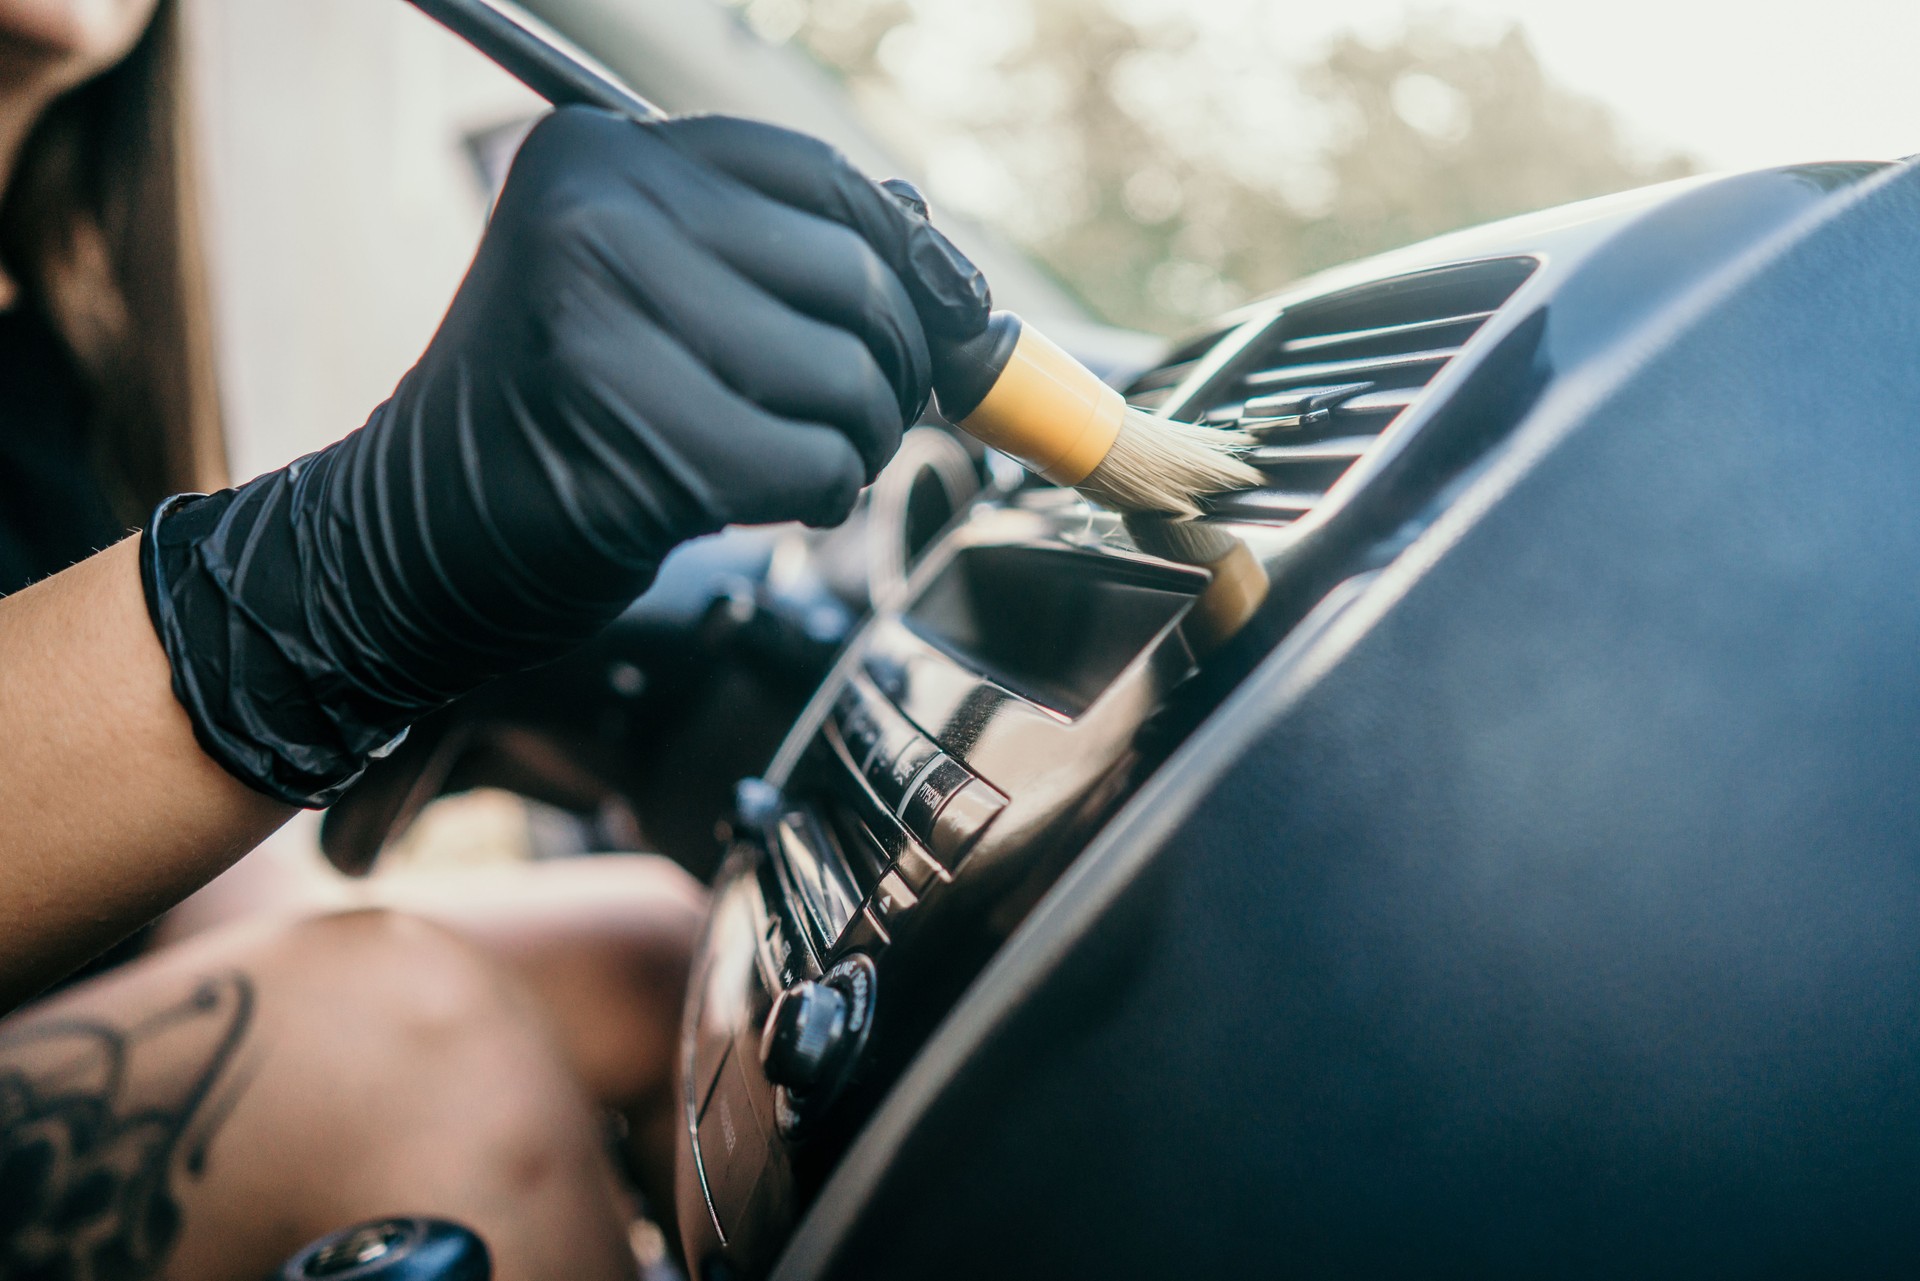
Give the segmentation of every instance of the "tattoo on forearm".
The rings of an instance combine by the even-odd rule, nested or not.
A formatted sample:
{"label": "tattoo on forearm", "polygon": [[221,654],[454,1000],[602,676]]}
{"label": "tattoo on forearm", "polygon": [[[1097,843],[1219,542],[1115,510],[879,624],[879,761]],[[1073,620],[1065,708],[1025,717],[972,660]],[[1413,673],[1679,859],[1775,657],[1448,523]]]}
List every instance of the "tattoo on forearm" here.
{"label": "tattoo on forearm", "polygon": [[61,1277],[62,1281],[142,1281],[158,1273],[180,1232],[181,1212],[173,1190],[175,1178],[201,1176],[208,1145],[246,1081],[233,1065],[254,1014],[254,988],[244,973],[232,972],[203,979],[184,999],[125,1027],[88,1019],[27,1019],[16,1027],[0,1023],[0,1280]]}

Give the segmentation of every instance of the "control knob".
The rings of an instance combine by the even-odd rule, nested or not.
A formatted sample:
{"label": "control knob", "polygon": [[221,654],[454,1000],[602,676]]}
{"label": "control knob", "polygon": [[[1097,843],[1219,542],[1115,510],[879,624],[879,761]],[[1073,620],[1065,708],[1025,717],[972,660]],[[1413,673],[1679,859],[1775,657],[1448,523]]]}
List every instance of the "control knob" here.
{"label": "control knob", "polygon": [[834,987],[818,981],[803,981],[782,992],[768,1018],[761,1041],[761,1057],[767,1081],[801,1094],[826,1080],[845,1046],[849,1011],[848,997]]}

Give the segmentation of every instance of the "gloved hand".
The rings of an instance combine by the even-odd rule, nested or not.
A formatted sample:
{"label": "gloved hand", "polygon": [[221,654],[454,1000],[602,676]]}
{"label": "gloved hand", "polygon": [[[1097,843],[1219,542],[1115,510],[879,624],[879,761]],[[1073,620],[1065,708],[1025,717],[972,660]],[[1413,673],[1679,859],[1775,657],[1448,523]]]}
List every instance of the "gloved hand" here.
{"label": "gloved hand", "polygon": [[553,658],[594,634],[642,592],[673,545],[733,522],[841,521],[929,398],[928,332],[964,337],[985,325],[990,298],[980,273],[918,213],[868,180],[824,143],[771,126],[712,116],[645,125],[585,109],[565,109],[542,121],[522,146],[470,271],[427,352],[365,426],[337,444],[231,491],[168,501],[148,524],[141,558],[149,608],[202,747],[246,783],[295,804],[327,804],[411,721],[494,676]]}

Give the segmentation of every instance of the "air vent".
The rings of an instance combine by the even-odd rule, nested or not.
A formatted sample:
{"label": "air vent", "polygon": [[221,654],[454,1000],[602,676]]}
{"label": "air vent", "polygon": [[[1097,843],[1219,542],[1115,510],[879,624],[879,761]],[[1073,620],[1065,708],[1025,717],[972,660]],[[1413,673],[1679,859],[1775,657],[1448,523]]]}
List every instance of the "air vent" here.
{"label": "air vent", "polygon": [[[1250,458],[1270,479],[1266,487],[1215,499],[1211,511],[1222,519],[1286,525],[1304,515],[1392,422],[1419,398],[1427,385],[1535,269],[1533,258],[1508,258],[1436,269],[1360,287],[1287,309],[1182,415],[1249,430],[1259,442]],[[1135,384],[1173,387],[1181,379],[1160,383],[1173,361]]]}

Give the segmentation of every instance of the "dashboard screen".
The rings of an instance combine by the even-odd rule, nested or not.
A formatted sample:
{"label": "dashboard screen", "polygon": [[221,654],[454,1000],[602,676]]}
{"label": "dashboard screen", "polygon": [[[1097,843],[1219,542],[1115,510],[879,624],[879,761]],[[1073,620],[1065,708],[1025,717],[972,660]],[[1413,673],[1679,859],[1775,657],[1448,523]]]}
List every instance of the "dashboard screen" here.
{"label": "dashboard screen", "polygon": [[911,606],[905,621],[917,633],[1016,694],[1070,717],[1082,713],[1166,626],[1179,619],[1194,599],[1199,580],[1175,571],[1065,549],[983,545],[961,550]]}

